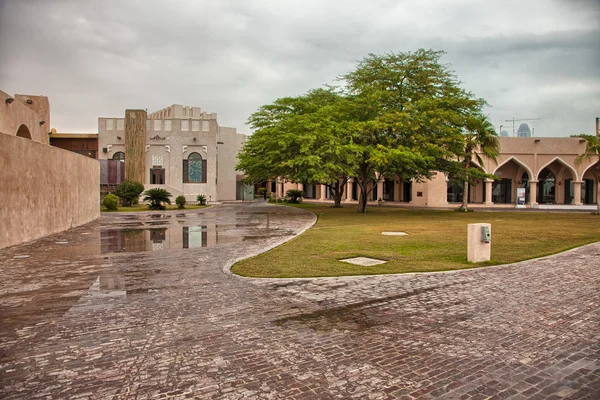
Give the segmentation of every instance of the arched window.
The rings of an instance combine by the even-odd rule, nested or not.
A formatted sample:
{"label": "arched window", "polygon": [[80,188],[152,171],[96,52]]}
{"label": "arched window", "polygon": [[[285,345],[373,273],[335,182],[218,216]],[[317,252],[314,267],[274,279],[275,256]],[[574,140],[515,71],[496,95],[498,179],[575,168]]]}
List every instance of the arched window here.
{"label": "arched window", "polygon": [[194,152],[189,155],[187,160],[183,160],[183,183],[206,183],[207,167],[206,159],[204,161],[199,153]]}
{"label": "arched window", "polygon": [[123,162],[124,162],[125,158],[125,153],[123,152],[117,152],[113,155],[112,159],[115,160],[119,160]]}

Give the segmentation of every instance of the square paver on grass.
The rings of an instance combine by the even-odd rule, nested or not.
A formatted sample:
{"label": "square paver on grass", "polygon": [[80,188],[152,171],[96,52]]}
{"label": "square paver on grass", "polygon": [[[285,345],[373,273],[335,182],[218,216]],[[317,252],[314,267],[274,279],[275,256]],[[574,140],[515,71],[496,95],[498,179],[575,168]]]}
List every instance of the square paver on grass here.
{"label": "square paver on grass", "polygon": [[339,261],[348,263],[356,265],[366,266],[370,266],[382,264],[386,263],[388,261],[386,261],[375,259],[364,257],[357,257],[353,258],[340,260]]}

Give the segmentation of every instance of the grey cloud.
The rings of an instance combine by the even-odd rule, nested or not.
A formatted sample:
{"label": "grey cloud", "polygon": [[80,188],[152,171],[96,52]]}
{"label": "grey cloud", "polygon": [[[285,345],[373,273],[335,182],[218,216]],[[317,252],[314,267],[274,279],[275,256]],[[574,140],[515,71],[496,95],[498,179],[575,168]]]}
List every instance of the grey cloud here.
{"label": "grey cloud", "polygon": [[[420,47],[447,50],[443,61],[451,63],[465,87],[491,103],[490,116],[495,124],[513,116],[544,116],[536,131],[543,130],[549,135],[564,135],[585,129],[599,108],[598,97],[600,49],[598,43],[600,9],[595,1],[548,1],[542,8],[537,1],[497,2],[459,1],[304,1],[168,1],[34,1],[0,2],[0,52],[8,55],[0,68],[0,86],[3,90],[47,95],[51,98],[53,125],[62,131],[95,131],[98,116],[122,115],[124,108],[159,109],[172,103],[194,105],[219,113],[219,123],[245,131],[246,118],[261,105],[282,96],[295,95],[331,82],[354,66],[357,61],[369,53],[415,50]],[[581,90],[582,81],[589,89]]]}

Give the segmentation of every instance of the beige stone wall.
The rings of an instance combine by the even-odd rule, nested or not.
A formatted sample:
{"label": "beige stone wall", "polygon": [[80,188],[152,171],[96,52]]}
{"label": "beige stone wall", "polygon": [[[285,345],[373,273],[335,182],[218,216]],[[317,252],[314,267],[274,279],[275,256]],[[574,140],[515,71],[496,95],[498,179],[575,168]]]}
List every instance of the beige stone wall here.
{"label": "beige stone wall", "polygon": [[87,223],[99,217],[99,161],[72,152],[12,135],[0,133],[0,186],[3,190],[2,205],[0,209],[0,248],[29,241]]}
{"label": "beige stone wall", "polygon": [[238,134],[235,128],[225,127],[220,127],[217,146],[218,156],[218,177],[217,188],[219,200],[236,200],[236,175],[240,173],[235,171],[235,167],[239,161],[237,157],[245,141],[246,135]]}
{"label": "beige stone wall", "polygon": [[[31,140],[41,143],[48,143],[48,133],[51,129],[50,120],[50,108],[48,98],[43,96],[16,95],[12,96],[0,90],[0,132],[9,135],[16,135],[19,128],[22,124],[26,126],[31,136]],[[5,101],[10,98],[14,99],[11,104]],[[31,104],[26,103],[29,99]],[[43,120],[44,124],[40,125]]]}

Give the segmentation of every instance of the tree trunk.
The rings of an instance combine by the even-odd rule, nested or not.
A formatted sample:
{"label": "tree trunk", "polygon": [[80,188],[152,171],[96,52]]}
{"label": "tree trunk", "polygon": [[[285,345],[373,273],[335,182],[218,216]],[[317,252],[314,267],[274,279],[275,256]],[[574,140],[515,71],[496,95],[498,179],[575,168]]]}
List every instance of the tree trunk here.
{"label": "tree trunk", "polygon": [[365,213],[367,209],[367,197],[368,195],[366,189],[366,185],[363,185],[359,184],[360,192],[359,198],[358,209],[357,211],[360,213]]}
{"label": "tree trunk", "polygon": [[460,209],[462,211],[466,212],[468,209],[468,189],[469,183],[466,179],[464,182],[463,180],[463,194],[462,203]]}

